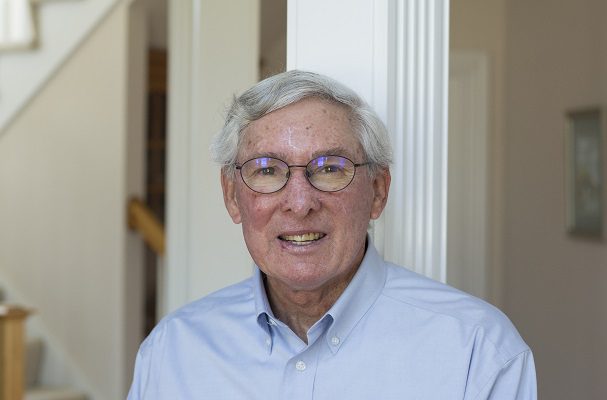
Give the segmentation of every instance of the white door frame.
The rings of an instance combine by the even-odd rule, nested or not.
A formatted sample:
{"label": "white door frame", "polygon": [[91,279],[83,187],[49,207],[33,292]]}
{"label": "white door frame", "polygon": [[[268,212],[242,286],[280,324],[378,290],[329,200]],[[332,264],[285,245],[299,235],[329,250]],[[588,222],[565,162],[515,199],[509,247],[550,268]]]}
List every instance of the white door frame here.
{"label": "white door frame", "polygon": [[209,147],[211,139],[223,124],[223,114],[232,96],[254,84],[258,80],[259,54],[259,0],[181,0],[169,2],[169,87],[167,227],[167,255],[159,291],[163,307],[159,315],[169,312],[190,301],[251,274],[252,263],[245,246],[239,226],[233,224],[224,208],[219,178],[219,167],[210,160]]}
{"label": "white door frame", "polygon": [[449,174],[448,235],[447,263],[448,267],[447,282],[455,287],[482,298],[488,298],[488,282],[487,259],[489,241],[488,234],[488,105],[488,60],[486,54],[454,51],[451,55],[450,66]]}

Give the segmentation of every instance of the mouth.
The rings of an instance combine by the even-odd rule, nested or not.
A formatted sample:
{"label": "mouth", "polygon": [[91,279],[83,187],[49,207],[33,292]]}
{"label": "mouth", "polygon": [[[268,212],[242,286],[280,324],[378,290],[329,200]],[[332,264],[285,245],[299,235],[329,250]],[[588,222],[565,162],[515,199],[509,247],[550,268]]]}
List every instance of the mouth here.
{"label": "mouth", "polygon": [[321,239],[327,235],[319,232],[308,232],[308,233],[292,235],[280,235],[278,238],[283,241],[299,246],[308,245],[317,241]]}

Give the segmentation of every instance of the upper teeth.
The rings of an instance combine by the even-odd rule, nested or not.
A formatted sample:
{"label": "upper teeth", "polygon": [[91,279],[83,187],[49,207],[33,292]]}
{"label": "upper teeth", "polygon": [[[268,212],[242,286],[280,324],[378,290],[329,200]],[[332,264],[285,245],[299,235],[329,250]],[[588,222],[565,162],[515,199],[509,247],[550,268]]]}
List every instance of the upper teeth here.
{"label": "upper teeth", "polygon": [[284,240],[298,242],[317,240],[319,239],[324,235],[320,233],[305,233],[307,234],[297,235],[287,235],[281,236]]}

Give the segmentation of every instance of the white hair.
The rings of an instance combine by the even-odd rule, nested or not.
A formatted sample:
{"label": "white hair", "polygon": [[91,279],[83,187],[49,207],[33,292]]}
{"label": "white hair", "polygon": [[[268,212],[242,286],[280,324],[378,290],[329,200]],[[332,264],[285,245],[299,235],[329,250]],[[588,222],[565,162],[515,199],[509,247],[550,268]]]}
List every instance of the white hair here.
{"label": "white hair", "polygon": [[236,159],[242,140],[244,131],[249,124],[272,112],[307,98],[317,98],[345,106],[350,114],[354,132],[362,146],[366,159],[370,166],[369,171],[374,174],[380,169],[388,168],[391,162],[392,154],[388,133],[386,127],[371,107],[366,104],[355,92],[344,85],[326,76],[306,71],[292,70],[269,77],[258,83],[234,99],[228,111],[224,126],[214,138],[210,147],[213,160],[222,166],[224,174],[234,176]]}

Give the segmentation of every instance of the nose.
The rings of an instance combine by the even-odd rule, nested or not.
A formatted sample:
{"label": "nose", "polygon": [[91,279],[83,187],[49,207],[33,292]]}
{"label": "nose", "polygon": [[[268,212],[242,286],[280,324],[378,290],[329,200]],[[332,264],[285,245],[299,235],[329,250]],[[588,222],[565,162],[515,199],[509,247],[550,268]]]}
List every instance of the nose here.
{"label": "nose", "polygon": [[282,211],[291,213],[300,218],[305,217],[312,212],[320,209],[319,191],[312,186],[306,177],[306,168],[292,168],[290,172],[290,176],[286,185],[281,191],[282,199]]}

